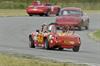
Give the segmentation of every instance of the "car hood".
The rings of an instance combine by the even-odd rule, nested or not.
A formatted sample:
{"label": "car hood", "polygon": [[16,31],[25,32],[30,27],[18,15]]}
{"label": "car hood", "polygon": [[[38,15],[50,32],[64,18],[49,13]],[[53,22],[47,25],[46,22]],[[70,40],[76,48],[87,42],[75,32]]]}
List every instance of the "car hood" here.
{"label": "car hood", "polygon": [[58,34],[58,35],[57,39],[60,40],[66,40],[64,39],[69,40],[76,40],[77,41],[80,37],[78,35],[72,34],[74,35],[68,34],[70,35],[66,34],[64,35]]}
{"label": "car hood", "polygon": [[78,34],[66,33],[57,33],[58,36],[62,38],[62,37],[67,38],[65,37],[75,38],[80,36]]}
{"label": "car hood", "polygon": [[69,25],[78,24],[81,20],[81,16],[77,15],[78,16],[74,15],[67,15],[65,16],[58,16],[56,19],[56,23],[59,24],[65,24]]}
{"label": "car hood", "polygon": [[28,9],[36,9],[47,8],[47,7],[43,5],[39,5],[35,6],[31,5],[26,8]]}

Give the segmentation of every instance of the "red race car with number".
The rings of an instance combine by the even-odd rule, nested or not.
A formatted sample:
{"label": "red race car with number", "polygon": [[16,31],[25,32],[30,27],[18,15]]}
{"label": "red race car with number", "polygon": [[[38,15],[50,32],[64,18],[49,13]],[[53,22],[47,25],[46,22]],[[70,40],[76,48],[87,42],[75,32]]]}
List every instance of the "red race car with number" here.
{"label": "red race car with number", "polygon": [[30,16],[34,15],[38,15],[43,16],[43,15],[48,16],[50,16],[50,14],[53,14],[58,16],[59,15],[60,7],[61,6],[53,5],[50,3],[43,4],[39,2],[33,2],[32,5],[28,6],[26,9],[27,14]]}
{"label": "red race car with number", "polygon": [[68,27],[68,26],[63,27],[63,29],[61,30],[57,30],[55,25],[51,24],[52,25],[49,25],[44,28],[42,28],[42,31],[38,30],[35,31],[37,32],[32,32],[29,36],[30,45],[29,43],[30,48],[41,47],[47,49],[52,49],[56,48],[60,50],[63,50],[65,48],[69,49],[73,49],[74,52],[78,52],[80,48],[81,43],[79,35],[75,34],[74,31],[70,31]]}
{"label": "red race car with number", "polygon": [[73,7],[65,7],[67,8],[62,8],[59,15],[61,15],[56,18],[56,22],[58,25],[58,29],[59,29],[61,25],[71,25],[78,28],[80,30],[82,30],[82,26],[83,28],[84,26],[87,31],[89,27],[89,19],[88,15],[81,10],[81,8]]}

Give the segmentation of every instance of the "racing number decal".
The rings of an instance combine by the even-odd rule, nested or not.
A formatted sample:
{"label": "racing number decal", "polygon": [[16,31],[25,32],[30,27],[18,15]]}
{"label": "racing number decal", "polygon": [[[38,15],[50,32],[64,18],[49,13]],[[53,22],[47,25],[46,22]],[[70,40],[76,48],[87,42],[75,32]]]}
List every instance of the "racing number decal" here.
{"label": "racing number decal", "polygon": [[41,34],[40,33],[37,37],[37,39],[38,43],[42,43],[43,41],[43,35]]}

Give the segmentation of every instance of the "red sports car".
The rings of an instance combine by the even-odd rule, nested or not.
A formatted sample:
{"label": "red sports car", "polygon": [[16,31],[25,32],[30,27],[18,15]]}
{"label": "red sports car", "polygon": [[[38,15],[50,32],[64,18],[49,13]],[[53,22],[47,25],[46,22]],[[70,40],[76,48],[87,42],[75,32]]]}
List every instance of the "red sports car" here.
{"label": "red sports car", "polygon": [[70,31],[67,26],[63,27],[63,29],[61,30],[56,30],[56,29],[55,25],[51,25],[53,24],[46,26],[47,27],[40,29],[43,31],[37,30],[35,31],[37,32],[32,32],[29,36],[30,45],[29,43],[30,48],[41,47],[47,49],[51,49],[58,48],[59,50],[63,50],[65,48],[69,49],[73,49],[74,52],[78,52],[80,47],[81,43],[79,35],[75,34],[74,31]]}
{"label": "red sports car", "polygon": [[52,5],[51,3],[42,4],[42,3],[33,2],[32,5],[28,6],[26,9],[27,14],[30,16],[34,15],[38,15],[43,16],[43,15],[48,16],[51,14],[59,15],[60,7],[56,5]]}
{"label": "red sports car", "polygon": [[61,25],[71,25],[78,28],[80,30],[83,28],[81,27],[85,27],[86,31],[89,27],[89,19],[88,15],[81,10],[81,8],[73,7],[65,7],[67,8],[62,8],[60,12],[60,17],[59,15],[56,19],[56,23],[58,24],[58,28],[60,28]]}

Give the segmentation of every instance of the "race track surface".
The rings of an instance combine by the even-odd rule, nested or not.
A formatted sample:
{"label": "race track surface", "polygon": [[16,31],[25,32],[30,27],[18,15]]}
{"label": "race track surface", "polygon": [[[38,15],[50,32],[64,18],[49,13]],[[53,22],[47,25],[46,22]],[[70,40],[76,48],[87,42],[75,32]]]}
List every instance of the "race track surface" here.
{"label": "race track surface", "polygon": [[91,31],[95,31],[96,29],[100,29],[100,14],[89,14],[90,18],[90,26],[89,30],[77,31],[75,32],[78,33],[80,35],[81,39],[81,44],[82,44],[79,52],[74,52],[70,49],[64,49],[64,51],[52,50],[47,50],[39,48],[29,48],[29,45],[28,36],[31,32],[36,30],[37,29],[41,27],[39,26],[43,23],[50,23],[55,21],[55,17],[43,17],[35,16],[31,17],[27,16],[23,17],[0,17],[0,51],[6,52],[10,52],[13,53],[11,52],[22,54],[26,54],[33,55],[33,56],[45,58],[52,59],[60,61],[69,62],[86,63],[90,63],[95,65],[96,64],[100,64],[100,42],[95,41],[88,36],[88,35]]}

